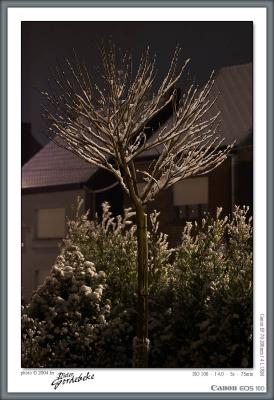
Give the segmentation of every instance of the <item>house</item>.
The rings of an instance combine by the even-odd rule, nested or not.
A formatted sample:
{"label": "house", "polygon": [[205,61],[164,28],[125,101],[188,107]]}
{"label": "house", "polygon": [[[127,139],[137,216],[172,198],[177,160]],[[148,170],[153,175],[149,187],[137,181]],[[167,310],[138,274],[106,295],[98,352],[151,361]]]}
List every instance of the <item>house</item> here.
{"label": "house", "polygon": [[[66,233],[66,218],[74,218],[77,199],[80,195],[84,200],[85,209],[90,209],[91,218],[101,211],[101,202],[107,201],[111,204],[113,213],[117,215],[122,213],[123,208],[129,206],[129,201],[119,184],[111,174],[95,166],[89,164],[67,150],[50,142],[22,167],[22,292],[26,300],[30,298],[32,290],[40,284],[48,273],[58,253],[58,244]],[[226,214],[230,213],[234,204],[249,205],[252,213],[253,193],[253,158],[252,113],[252,63],[222,68],[218,73],[211,95],[219,97],[210,112],[214,114],[221,109],[222,120],[220,128],[227,144],[236,140],[236,145],[227,160],[219,167],[208,175],[186,179],[161,192],[155,200],[147,206],[148,214],[155,209],[161,212],[160,221],[161,230],[169,235],[170,243],[175,244],[180,238],[183,224],[188,220],[199,219],[207,212],[215,215],[217,207],[222,206]],[[157,156],[152,152],[146,152],[136,162],[142,164]],[[163,124],[169,117],[168,111],[162,118]]]}
{"label": "house", "polygon": [[40,143],[33,137],[31,130],[31,124],[29,123],[23,122],[21,125],[21,166],[22,166],[36,154],[42,147]]}

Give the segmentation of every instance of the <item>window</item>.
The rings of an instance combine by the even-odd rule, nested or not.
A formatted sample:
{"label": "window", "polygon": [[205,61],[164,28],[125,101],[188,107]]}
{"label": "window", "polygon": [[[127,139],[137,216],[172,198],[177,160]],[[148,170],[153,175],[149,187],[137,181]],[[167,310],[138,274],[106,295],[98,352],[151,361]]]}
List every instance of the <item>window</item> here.
{"label": "window", "polygon": [[38,239],[52,239],[63,238],[65,234],[65,208],[52,208],[50,209],[41,209],[37,210],[37,231],[36,231]]}
{"label": "window", "polygon": [[194,178],[186,179],[176,183],[173,188],[173,199],[174,205],[176,210],[177,218],[182,219],[198,219],[203,217],[207,213],[208,207],[208,177],[200,177]]}

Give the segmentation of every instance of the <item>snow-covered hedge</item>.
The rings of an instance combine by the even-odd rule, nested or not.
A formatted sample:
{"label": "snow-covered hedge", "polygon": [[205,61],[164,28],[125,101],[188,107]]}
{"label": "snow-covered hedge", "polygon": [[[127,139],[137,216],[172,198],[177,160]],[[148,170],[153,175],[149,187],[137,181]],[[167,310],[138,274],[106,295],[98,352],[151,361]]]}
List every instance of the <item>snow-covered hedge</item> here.
{"label": "snow-covered hedge", "polygon": [[[247,219],[247,209],[235,208],[232,218],[221,217],[219,211],[215,220],[209,217],[203,220],[202,225],[188,223],[182,233],[181,245],[174,249],[169,248],[166,235],[159,232],[158,215],[155,211],[150,217],[149,248],[149,336],[151,344],[149,367],[252,367],[252,234],[251,221]],[[68,221],[68,233],[49,275],[41,286],[34,292],[30,304],[22,307],[22,367],[132,367],[132,342],[136,328],[136,290],[137,286],[135,226],[132,222],[132,212],[126,209],[124,217],[113,218],[108,205],[104,203],[102,220],[90,221],[86,215],[77,214],[76,221]]]}

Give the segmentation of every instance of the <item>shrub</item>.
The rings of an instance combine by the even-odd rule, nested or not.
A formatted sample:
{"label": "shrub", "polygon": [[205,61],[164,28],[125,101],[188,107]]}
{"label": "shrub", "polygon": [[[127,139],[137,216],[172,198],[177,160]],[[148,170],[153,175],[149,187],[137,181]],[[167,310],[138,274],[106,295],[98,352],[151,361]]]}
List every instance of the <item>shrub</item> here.
{"label": "shrub", "polygon": [[92,221],[88,219],[88,213],[80,215],[80,211],[81,203],[79,203],[76,215],[76,221],[68,221],[68,235],[64,242],[64,247],[74,244],[78,246],[84,256],[95,263],[97,268],[105,271],[108,276],[108,287],[107,292],[111,294],[116,303],[122,302],[125,306],[129,306],[133,301],[137,286],[136,255],[136,249],[135,232],[136,228],[132,223],[131,219],[132,214],[130,209],[125,209],[123,219],[120,215],[116,218],[112,217],[109,204],[104,202],[102,205],[102,219],[97,218]]}
{"label": "shrub", "polygon": [[[221,216],[221,209],[214,220],[209,216],[200,223],[187,223],[183,230],[181,244],[175,249],[169,249],[167,236],[159,232],[158,212],[150,214],[149,245],[149,336],[151,344],[149,367],[252,367],[252,233],[251,220],[247,220],[248,209],[236,207],[231,218]],[[22,308],[22,367],[132,367],[132,341],[135,334],[137,277],[136,272],[136,228],[132,221],[133,213],[126,209],[123,217],[112,217],[109,205],[104,203],[102,220],[89,221],[87,214],[80,215],[79,208],[75,221],[68,221],[68,234],[63,243],[55,264],[44,282],[34,293],[30,304]]]}
{"label": "shrub", "polygon": [[221,209],[218,210],[216,219],[208,218],[204,219],[200,227],[195,223],[187,223],[183,232],[181,245],[176,249],[172,272],[173,292],[169,322],[164,329],[165,334],[160,337],[161,345],[166,341],[165,347],[168,355],[163,362],[165,366],[190,367],[252,367],[252,235],[251,220],[247,217],[248,209],[236,207],[231,220],[226,217],[220,218]]}
{"label": "shrub", "polygon": [[[80,212],[81,203],[79,202],[75,221],[68,221],[68,235],[64,242],[65,247],[72,244],[78,245],[84,256],[96,263],[97,268],[105,271],[108,276],[108,287],[107,291],[115,303],[121,303],[125,306],[131,306],[135,303],[137,287],[137,246],[135,234],[136,228],[132,221],[134,214],[131,209],[124,209],[124,216],[113,217],[108,203],[102,203],[102,219],[97,217],[92,221],[88,219],[88,213],[81,215]],[[172,250],[168,248],[167,236],[159,231],[158,213],[155,210],[150,216],[150,229],[148,241],[149,245],[149,290],[151,295],[155,295],[167,285],[168,277],[168,272],[170,268],[169,260]]]}
{"label": "shrub", "polygon": [[97,271],[93,263],[85,259],[77,246],[73,245],[65,245],[62,250],[44,283],[34,292],[30,305],[22,308],[22,367],[69,367],[88,366],[95,354],[94,344],[96,337],[102,326],[106,326],[111,307],[111,301],[103,296],[106,289],[106,273],[102,271]]}

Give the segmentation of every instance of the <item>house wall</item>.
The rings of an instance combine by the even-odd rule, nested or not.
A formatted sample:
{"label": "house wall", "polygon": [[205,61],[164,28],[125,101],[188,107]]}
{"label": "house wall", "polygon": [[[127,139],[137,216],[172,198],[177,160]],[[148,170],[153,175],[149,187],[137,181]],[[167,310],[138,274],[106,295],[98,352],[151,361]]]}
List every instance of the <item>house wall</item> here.
{"label": "house wall", "polygon": [[[215,170],[208,174],[208,210],[211,215],[215,217],[218,206],[223,208],[223,215],[228,215],[231,211],[232,202],[231,193],[231,187],[232,183],[231,178],[231,158],[229,157],[226,161]],[[153,202],[148,203],[146,210],[148,215],[155,210],[161,213],[159,219],[160,223],[160,230],[168,235],[170,244],[173,246],[179,243],[186,220],[178,219],[176,209],[174,205],[173,194],[173,187],[161,191]],[[125,194],[124,201],[125,207],[129,207],[131,203]],[[138,163],[137,168],[144,168],[145,170],[147,164],[144,162]]]}
{"label": "house wall", "polygon": [[209,211],[212,216],[215,216],[217,208],[222,207],[223,211],[223,215],[227,215],[231,213],[232,203],[232,188],[231,163],[231,157],[228,157],[221,165],[209,174]]}
{"label": "house wall", "polygon": [[[49,271],[58,253],[58,244],[61,240],[51,239],[36,239],[36,210],[40,208],[65,208],[67,217],[74,218],[77,196],[82,196],[85,200],[84,208],[91,208],[93,216],[95,210],[95,195],[89,192],[87,187],[87,191],[82,189],[64,190],[53,192],[46,191],[42,193],[22,194],[22,240],[24,244],[22,251],[22,293],[26,300],[30,298],[32,290],[38,286]],[[252,149],[247,149],[234,154],[234,193],[232,197],[232,160],[231,156],[220,166],[208,175],[208,210],[212,216],[215,216],[217,207],[223,207],[223,216],[231,213],[233,198],[235,204],[241,205],[245,204],[250,205],[252,214]],[[180,242],[181,235],[186,220],[178,219],[178,214],[174,205],[173,192],[173,187],[160,192],[154,201],[147,205],[147,213],[149,214],[155,210],[160,211],[160,230],[169,235],[169,242],[173,246]],[[130,201],[126,195],[111,191],[102,193],[102,200],[109,200],[113,197],[112,205],[121,202],[121,207],[130,207]],[[104,179],[104,175],[98,175],[98,187],[104,187],[109,182]],[[147,161],[138,163],[137,168],[146,169]],[[93,181],[92,190],[97,187]]]}
{"label": "house wall", "polygon": [[33,291],[44,279],[53,264],[58,253],[58,244],[62,239],[38,239],[36,236],[36,226],[37,220],[36,215],[38,209],[57,208],[65,208],[65,215],[69,218],[74,218],[76,209],[77,197],[79,196],[85,199],[85,191],[81,189],[77,190],[71,190],[55,192],[50,192],[26,194],[22,194],[22,241],[23,245],[22,250],[22,295],[25,300],[29,300]]}
{"label": "house wall", "polygon": [[86,188],[87,186],[88,194],[86,207],[90,210],[90,214],[91,218],[95,218],[96,213],[100,218],[102,214],[102,202],[108,202],[111,206],[111,210],[114,216],[123,214],[123,195],[121,186],[118,184],[116,179],[113,174],[103,169],[99,169],[92,177],[87,183]]}
{"label": "house wall", "polygon": [[242,206],[244,205],[249,207],[251,217],[253,214],[253,162],[252,146],[246,146],[239,151],[238,155],[235,161],[235,171],[236,175],[235,184],[235,203]]}

